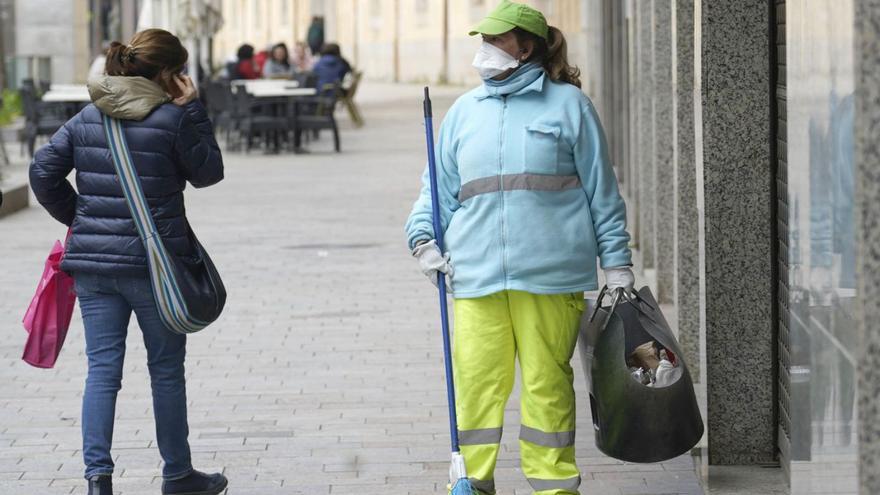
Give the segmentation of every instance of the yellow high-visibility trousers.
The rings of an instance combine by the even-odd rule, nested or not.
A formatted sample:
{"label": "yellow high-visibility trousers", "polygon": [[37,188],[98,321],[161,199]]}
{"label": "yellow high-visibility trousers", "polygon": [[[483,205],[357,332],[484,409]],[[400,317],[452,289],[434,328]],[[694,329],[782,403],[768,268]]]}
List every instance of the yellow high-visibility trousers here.
{"label": "yellow high-visibility trousers", "polygon": [[518,291],[504,291],[480,298],[456,299],[454,305],[454,343],[453,358],[461,452],[465,458],[468,475],[477,489],[488,494],[495,493],[494,470],[502,436],[504,410],[515,381],[515,359],[519,359],[521,374],[521,428],[519,436],[522,469],[535,493],[542,495],[577,495],[581,477],[575,462],[575,396],[573,386],[573,372],[570,362],[576,345],[579,322],[585,305],[582,293],[541,295]]}

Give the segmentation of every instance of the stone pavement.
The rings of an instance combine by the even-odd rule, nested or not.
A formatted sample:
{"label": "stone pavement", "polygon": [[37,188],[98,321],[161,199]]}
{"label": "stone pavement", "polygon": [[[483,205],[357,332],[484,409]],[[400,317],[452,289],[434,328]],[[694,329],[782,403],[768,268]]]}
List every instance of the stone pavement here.
{"label": "stone pavement", "polygon": [[[306,155],[226,154],[226,180],[213,188],[187,191],[188,209],[193,225],[223,274],[230,295],[226,312],[214,326],[190,338],[187,364],[191,436],[195,465],[201,470],[223,470],[230,479],[229,495],[444,494],[448,467],[447,414],[435,293],[405,249],[402,226],[418,188],[424,153],[420,87],[365,85],[362,102],[368,126],[356,131],[344,123],[342,155],[331,153],[327,135]],[[53,370],[32,369],[18,359],[26,336],[19,323],[51,245],[65,230],[37,206],[0,220],[0,490],[9,495],[82,494],[83,490],[79,416],[85,369],[81,320],[75,315],[61,359]],[[119,396],[114,447],[117,494],[157,494],[161,483],[143,346],[134,321],[130,333],[123,389]],[[702,494],[689,456],[655,465],[626,465],[601,455],[594,446],[583,380],[578,370],[579,414],[578,455],[584,473],[583,494]],[[514,397],[508,408],[508,427],[496,476],[499,494],[530,494],[517,462],[518,403]],[[438,116],[461,89],[441,89],[435,97]]]}

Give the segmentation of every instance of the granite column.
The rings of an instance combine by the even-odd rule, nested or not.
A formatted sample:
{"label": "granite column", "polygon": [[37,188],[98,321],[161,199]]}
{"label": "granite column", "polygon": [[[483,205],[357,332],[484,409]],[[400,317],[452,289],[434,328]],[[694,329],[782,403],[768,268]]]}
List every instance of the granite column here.
{"label": "granite column", "polygon": [[775,205],[772,201],[773,174],[770,139],[770,49],[770,12],[767,0],[700,0],[701,98],[701,161],[704,224],[705,302],[709,458],[711,464],[753,464],[774,461],[776,457],[775,346],[773,246],[775,240],[773,223]]}

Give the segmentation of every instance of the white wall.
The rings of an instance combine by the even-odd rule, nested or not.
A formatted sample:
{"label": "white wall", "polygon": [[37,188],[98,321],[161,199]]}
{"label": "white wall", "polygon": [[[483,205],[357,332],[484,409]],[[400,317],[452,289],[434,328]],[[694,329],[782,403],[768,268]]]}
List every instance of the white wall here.
{"label": "white wall", "polygon": [[77,29],[83,30],[86,26],[77,26],[75,20],[80,16],[75,11],[78,2],[70,0],[65,1],[49,0],[16,0],[15,6],[16,18],[16,34],[15,39],[16,55],[20,57],[34,56],[51,57],[51,67],[53,82],[60,83],[71,83],[80,78],[77,67],[83,58],[83,52],[88,52],[88,46],[79,46],[75,41],[82,37]]}

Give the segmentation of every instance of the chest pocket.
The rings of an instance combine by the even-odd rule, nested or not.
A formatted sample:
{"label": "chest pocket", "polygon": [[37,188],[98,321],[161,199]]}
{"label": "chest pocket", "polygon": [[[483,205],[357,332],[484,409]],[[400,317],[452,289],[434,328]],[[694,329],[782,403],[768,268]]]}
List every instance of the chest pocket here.
{"label": "chest pocket", "polygon": [[523,164],[525,172],[543,174],[558,174],[560,128],[552,125],[534,123],[525,126],[523,141]]}

